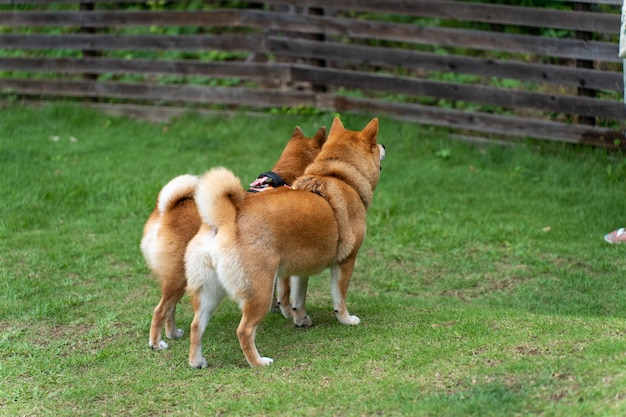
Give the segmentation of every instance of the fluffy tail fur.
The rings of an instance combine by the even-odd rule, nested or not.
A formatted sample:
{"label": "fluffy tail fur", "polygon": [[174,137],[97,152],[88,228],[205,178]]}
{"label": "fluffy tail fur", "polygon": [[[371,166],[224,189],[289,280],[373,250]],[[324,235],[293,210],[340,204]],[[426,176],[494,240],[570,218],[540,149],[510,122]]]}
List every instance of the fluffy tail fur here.
{"label": "fluffy tail fur", "polygon": [[181,175],[173,179],[164,186],[158,195],[157,206],[158,211],[161,216],[168,211],[180,200],[186,198],[193,198],[199,179],[197,176],[191,175]]}
{"label": "fluffy tail fur", "polygon": [[239,179],[229,170],[222,167],[218,167],[210,170],[201,177],[199,181],[195,196],[201,218],[204,223],[219,230],[231,226],[235,225],[237,213],[237,204],[242,201],[246,194],[246,192]]}

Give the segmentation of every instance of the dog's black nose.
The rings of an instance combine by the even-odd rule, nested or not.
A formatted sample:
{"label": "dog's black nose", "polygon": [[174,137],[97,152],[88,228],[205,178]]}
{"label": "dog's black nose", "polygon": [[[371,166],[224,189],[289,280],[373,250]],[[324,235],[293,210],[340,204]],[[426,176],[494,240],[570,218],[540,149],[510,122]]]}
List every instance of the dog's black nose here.
{"label": "dog's black nose", "polygon": [[386,148],[384,144],[381,144],[381,146],[384,147],[382,148],[386,150]]}

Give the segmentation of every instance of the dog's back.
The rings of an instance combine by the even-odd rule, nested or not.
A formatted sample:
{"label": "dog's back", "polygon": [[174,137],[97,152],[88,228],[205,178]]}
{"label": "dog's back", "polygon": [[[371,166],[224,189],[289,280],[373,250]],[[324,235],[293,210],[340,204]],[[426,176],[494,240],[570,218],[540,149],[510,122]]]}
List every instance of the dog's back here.
{"label": "dog's back", "polygon": [[249,263],[251,268],[257,269],[256,265],[266,262],[259,262],[259,258],[272,260],[272,264],[278,267],[278,276],[297,275],[310,275],[318,273],[336,259],[337,247],[340,241],[339,230],[333,209],[322,196],[306,191],[282,189],[270,191],[254,199],[246,199],[238,205],[237,227],[234,241],[223,240],[223,245],[229,245],[238,248],[242,262]]}

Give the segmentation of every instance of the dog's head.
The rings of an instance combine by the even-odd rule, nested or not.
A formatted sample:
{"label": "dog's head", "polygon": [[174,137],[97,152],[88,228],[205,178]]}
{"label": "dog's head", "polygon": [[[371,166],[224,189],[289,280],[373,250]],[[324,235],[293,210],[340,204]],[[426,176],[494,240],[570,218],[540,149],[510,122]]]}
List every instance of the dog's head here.
{"label": "dog's head", "polygon": [[300,127],[296,126],[289,141],[282,153],[280,158],[273,167],[273,171],[280,173],[284,181],[288,184],[292,184],[295,178],[303,174],[307,166],[313,162],[320,152],[326,140],[326,126],[321,126],[312,138],[307,138]]}
{"label": "dog's head", "polygon": [[385,150],[384,146],[377,144],[378,126],[378,119],[372,119],[362,131],[352,131],[345,129],[341,121],[335,117],[325,143],[320,153],[316,159],[305,171],[304,175],[296,180],[293,185],[294,189],[311,191],[326,198],[332,198],[331,194],[337,193],[337,184],[341,184],[340,188],[350,188],[356,192],[367,209],[373,197],[373,192],[379,182],[381,162],[385,155]]}
{"label": "dog's head", "polygon": [[345,129],[340,119],[335,117],[329,133],[327,141],[329,146],[323,147],[336,155],[331,156],[343,160],[359,171],[368,181],[373,191],[380,179],[381,163],[385,156],[385,146],[377,143],[379,124],[378,118],[373,119],[360,131],[353,131]]}

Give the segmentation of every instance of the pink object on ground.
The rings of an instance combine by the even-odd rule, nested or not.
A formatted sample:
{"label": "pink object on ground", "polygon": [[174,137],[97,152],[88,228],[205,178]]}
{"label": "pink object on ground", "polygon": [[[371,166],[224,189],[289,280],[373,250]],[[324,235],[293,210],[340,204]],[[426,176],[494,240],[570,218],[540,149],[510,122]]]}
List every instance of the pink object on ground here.
{"label": "pink object on ground", "polygon": [[606,234],[604,238],[606,242],[613,244],[617,244],[619,243],[626,242],[626,228],[621,228]]}

